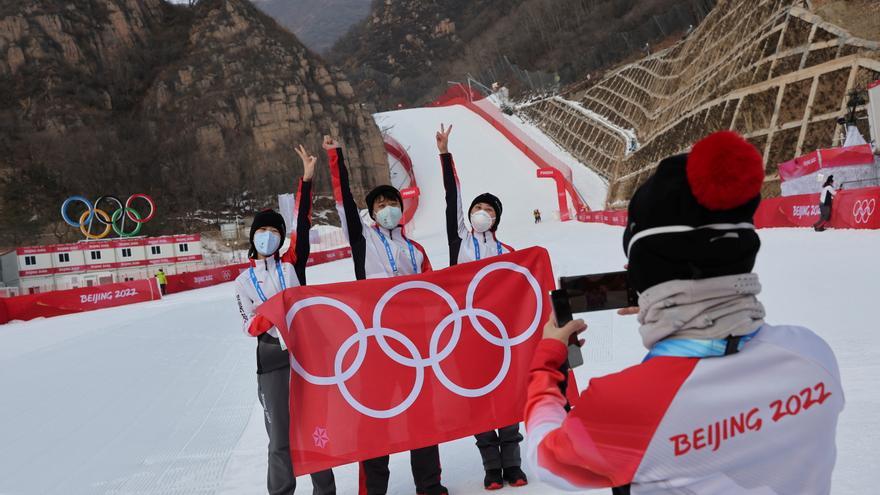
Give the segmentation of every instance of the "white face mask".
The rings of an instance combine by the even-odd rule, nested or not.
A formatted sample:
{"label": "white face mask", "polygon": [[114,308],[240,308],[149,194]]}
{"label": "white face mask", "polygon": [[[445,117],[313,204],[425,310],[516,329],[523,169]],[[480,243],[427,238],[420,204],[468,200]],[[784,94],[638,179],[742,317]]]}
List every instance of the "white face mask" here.
{"label": "white face mask", "polygon": [[402,212],[401,208],[394,206],[386,206],[376,213],[375,217],[378,224],[389,230],[396,228],[399,224],[402,217]]}
{"label": "white face mask", "polygon": [[478,210],[470,215],[470,220],[471,224],[476,232],[481,233],[488,231],[492,227],[494,220],[488,213],[483,210]]}
{"label": "white face mask", "polygon": [[254,236],[254,246],[258,253],[264,256],[272,256],[278,249],[280,247],[281,241],[280,235],[274,232],[268,231],[259,231]]}

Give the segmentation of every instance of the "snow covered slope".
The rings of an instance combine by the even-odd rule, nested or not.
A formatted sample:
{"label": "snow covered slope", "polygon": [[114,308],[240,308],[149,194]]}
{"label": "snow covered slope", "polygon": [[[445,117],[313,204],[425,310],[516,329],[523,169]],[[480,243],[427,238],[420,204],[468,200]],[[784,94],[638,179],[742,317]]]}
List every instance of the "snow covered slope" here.
{"label": "snow covered slope", "polygon": [[[261,410],[257,407],[254,341],[243,336],[230,284],[171,296],[162,301],[38,321],[0,326],[0,494],[213,494],[244,495],[265,493],[266,438]],[[880,348],[873,309],[878,302],[880,232],[777,229],[759,231],[764,244],[756,266],[765,289],[761,297],[767,308],[769,322],[810,326],[830,342],[839,359],[848,403],[840,421],[833,493],[873,493],[879,466],[880,431],[875,425],[880,402]],[[572,222],[558,223],[546,215],[544,224],[532,224],[532,209],[555,210],[553,183],[536,180],[533,167],[482,121],[455,107],[401,111],[376,116],[411,153],[423,196],[413,236],[424,243],[436,267],[447,265],[443,225],[443,195],[433,131],[443,122],[455,124],[451,142],[466,200],[485,190],[498,194],[506,205],[499,237],[518,249],[539,244],[550,250],[556,276],[621,269],[624,262],[620,228]],[[637,363],[644,356],[634,319],[605,314],[591,315],[594,358],[578,371],[579,382]],[[454,495],[483,494],[481,461],[471,438],[441,445],[444,481]],[[412,495],[413,490],[407,453],[392,456],[390,494]],[[309,268],[310,284],[353,279],[349,260]],[[355,466],[336,469],[339,494],[355,494],[357,483]],[[521,489],[504,488],[504,492],[526,495],[557,493],[535,482]],[[300,479],[299,493],[311,492],[308,477]]]}

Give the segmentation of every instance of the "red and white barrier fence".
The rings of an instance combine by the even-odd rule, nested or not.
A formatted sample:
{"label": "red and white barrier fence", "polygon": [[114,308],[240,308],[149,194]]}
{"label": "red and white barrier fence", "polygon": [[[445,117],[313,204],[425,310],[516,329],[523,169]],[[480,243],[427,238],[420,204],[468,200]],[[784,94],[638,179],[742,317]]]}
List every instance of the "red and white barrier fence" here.
{"label": "red and white barrier fence", "polygon": [[[232,281],[243,271],[249,267],[249,262],[189,272],[181,274],[168,276],[167,293],[170,294],[207,287]],[[308,266],[318,265],[346,258],[351,256],[351,250],[349,246],[335,249],[310,253]]]}
{"label": "red and white barrier fence", "polygon": [[[819,194],[805,194],[763,200],[755,216],[755,224],[757,228],[780,227],[811,227],[819,218]],[[838,191],[833,203],[830,227],[835,228],[868,229],[880,229],[880,214],[877,210],[877,205],[880,201],[880,186],[850,190]]]}
{"label": "red and white barrier fence", "polygon": [[0,324],[16,320],[29,320],[40,317],[49,317],[113,307],[160,299],[161,297],[156,279],[147,279],[119,283],[26,295],[0,299]]}
{"label": "red and white barrier fence", "polygon": [[418,208],[420,192],[413,169],[412,160],[404,146],[397,141],[390,135],[384,135],[384,147],[389,157],[399,163],[404,170],[408,179],[408,183],[407,187],[399,187],[403,201],[403,218],[402,223],[405,225],[410,222]]}
{"label": "red and white barrier fence", "polygon": [[[147,279],[89,287],[4,298],[0,298],[0,325],[15,320],[28,320],[40,317],[49,317],[112,307],[160,299],[161,295],[156,278]],[[244,270],[248,268],[249,262],[166,276],[168,281],[166,288],[168,294],[203,288],[232,281]],[[310,254],[308,266],[322,264],[350,257],[352,252],[349,246]]]}
{"label": "red and white barrier fence", "polygon": [[232,265],[189,272],[167,276],[167,281],[166,292],[170,294],[191,290],[207,287],[234,280],[239,274],[249,266],[248,262]]}
{"label": "red and white barrier fence", "polygon": [[[570,167],[544,148],[530,137],[508,121],[498,107],[487,100],[485,96],[474,90],[469,90],[463,86],[454,86],[428,106],[442,106],[461,105],[470,110],[490,124],[533,162],[542,174],[536,176],[540,178],[552,178],[557,184],[558,203],[561,221],[571,220],[590,210],[576,190],[571,180],[572,174]],[[574,207],[574,213],[569,208],[568,199]]]}
{"label": "red and white barrier fence", "polygon": [[[754,217],[756,228],[805,227],[811,226],[819,219],[819,194],[806,194],[802,195],[763,199]],[[834,228],[859,229],[880,229],[880,212],[877,207],[880,202],[880,186],[850,190],[839,191],[833,202],[832,215],[830,226]],[[578,216],[580,221],[622,226],[627,224],[627,211],[622,210],[584,212]]]}
{"label": "red and white barrier fence", "polygon": [[626,226],[628,215],[626,210],[604,210],[602,211],[591,211],[583,212],[578,215],[578,220],[582,222],[595,223],[603,223],[609,225],[622,226]]}
{"label": "red and white barrier fence", "polygon": [[792,180],[812,174],[822,169],[841,167],[873,164],[874,158],[871,145],[864,145],[827,149],[820,149],[778,165],[778,173],[783,182]]}

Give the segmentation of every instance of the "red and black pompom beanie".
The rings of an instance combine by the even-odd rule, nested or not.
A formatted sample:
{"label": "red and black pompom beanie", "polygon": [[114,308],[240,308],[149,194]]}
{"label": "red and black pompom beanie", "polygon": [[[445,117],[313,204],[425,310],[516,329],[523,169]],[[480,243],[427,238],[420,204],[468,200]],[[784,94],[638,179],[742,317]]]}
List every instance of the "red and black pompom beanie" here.
{"label": "red and black pompom beanie", "polygon": [[760,202],[764,171],[762,156],[755,147],[735,132],[723,131],[712,134],[696,143],[690,153],[666,158],[658,166],[654,174],[635,193],[629,203],[628,224],[623,237],[623,249],[629,260],[628,272],[630,283],[639,292],[666,281],[700,279],[751,272],[761,243],[753,225],[753,217]]}

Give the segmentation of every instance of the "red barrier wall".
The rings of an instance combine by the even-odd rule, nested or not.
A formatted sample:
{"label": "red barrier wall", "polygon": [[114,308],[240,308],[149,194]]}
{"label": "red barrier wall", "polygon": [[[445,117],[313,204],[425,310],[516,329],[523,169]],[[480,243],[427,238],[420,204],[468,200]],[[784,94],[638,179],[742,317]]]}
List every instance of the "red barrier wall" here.
{"label": "red barrier wall", "polygon": [[[237,264],[168,276],[167,293],[170,294],[212,286],[234,280],[242,271],[248,268],[249,263]],[[351,253],[350,247],[311,253],[307,265],[312,266],[350,257]]]}
{"label": "red barrier wall", "polygon": [[626,226],[627,222],[628,214],[626,210],[606,210],[602,211],[592,211],[582,212],[579,216],[578,220],[583,222],[596,223],[603,223],[609,225],[622,226]]}
{"label": "red barrier wall", "polygon": [[201,288],[207,287],[234,280],[239,274],[249,266],[249,262],[227,266],[202,270],[167,276],[168,283],[166,289],[167,293],[171,294]]}
{"label": "red barrier wall", "polygon": [[873,164],[874,158],[870,145],[861,145],[857,146],[845,147],[818,150],[778,165],[778,170],[780,177],[784,181],[793,179],[814,173],[821,169],[827,168],[858,165],[868,165]]}
{"label": "red barrier wall", "polygon": [[[811,226],[819,219],[819,194],[814,194],[800,195],[767,199],[763,200],[755,216],[755,224],[757,228],[780,227],[806,227]],[[880,211],[877,211],[877,205],[880,201],[880,187],[840,191],[834,199],[830,227],[835,228],[872,229],[880,229]]]}
{"label": "red barrier wall", "polygon": [[16,320],[29,320],[39,317],[49,317],[94,310],[160,299],[160,292],[155,278],[74,289],[19,296],[0,299],[0,323]]}
{"label": "red barrier wall", "polygon": [[307,265],[309,266],[322,264],[351,257],[351,248],[347,246],[341,248],[319,252],[311,253]]}
{"label": "red barrier wall", "polygon": [[[467,89],[462,85],[450,87],[452,88],[428,106],[442,106],[461,105],[467,108],[485,120],[522,152],[540,169],[549,168],[558,170],[549,164],[531,147],[507,128],[506,123],[492,115],[474,102],[486,98],[474,90]],[[557,173],[552,176],[557,183],[559,200],[560,220],[565,221],[572,219],[565,193],[570,197],[574,206],[576,215],[589,210],[588,206],[581,202],[578,194],[569,180]]]}
{"label": "red barrier wall", "polygon": [[[754,217],[756,228],[811,227],[819,219],[819,194],[807,194],[803,195],[763,199]],[[880,187],[843,190],[835,197],[830,226],[834,228],[857,229],[880,229],[880,212],[877,207],[880,202]],[[601,211],[583,212],[579,217],[580,221],[623,226],[627,225],[627,213],[624,209],[623,210]]]}
{"label": "red barrier wall", "polygon": [[[413,169],[412,161],[405,148],[389,134],[384,137],[384,147],[387,153],[396,158],[401,164],[407,172],[410,178],[410,187],[401,191],[404,201],[403,210],[403,225],[406,225],[414,216],[419,204],[418,187]],[[404,193],[404,191],[410,191],[409,195]]]}
{"label": "red barrier wall", "polygon": [[[49,317],[112,307],[160,299],[161,295],[156,278],[90,287],[5,298],[0,298],[0,325],[13,320],[28,320],[39,317]],[[168,283],[166,289],[169,294],[211,286],[234,280],[250,263],[238,264],[168,276]],[[350,247],[312,253],[307,264],[312,266],[350,257],[351,253]]]}

